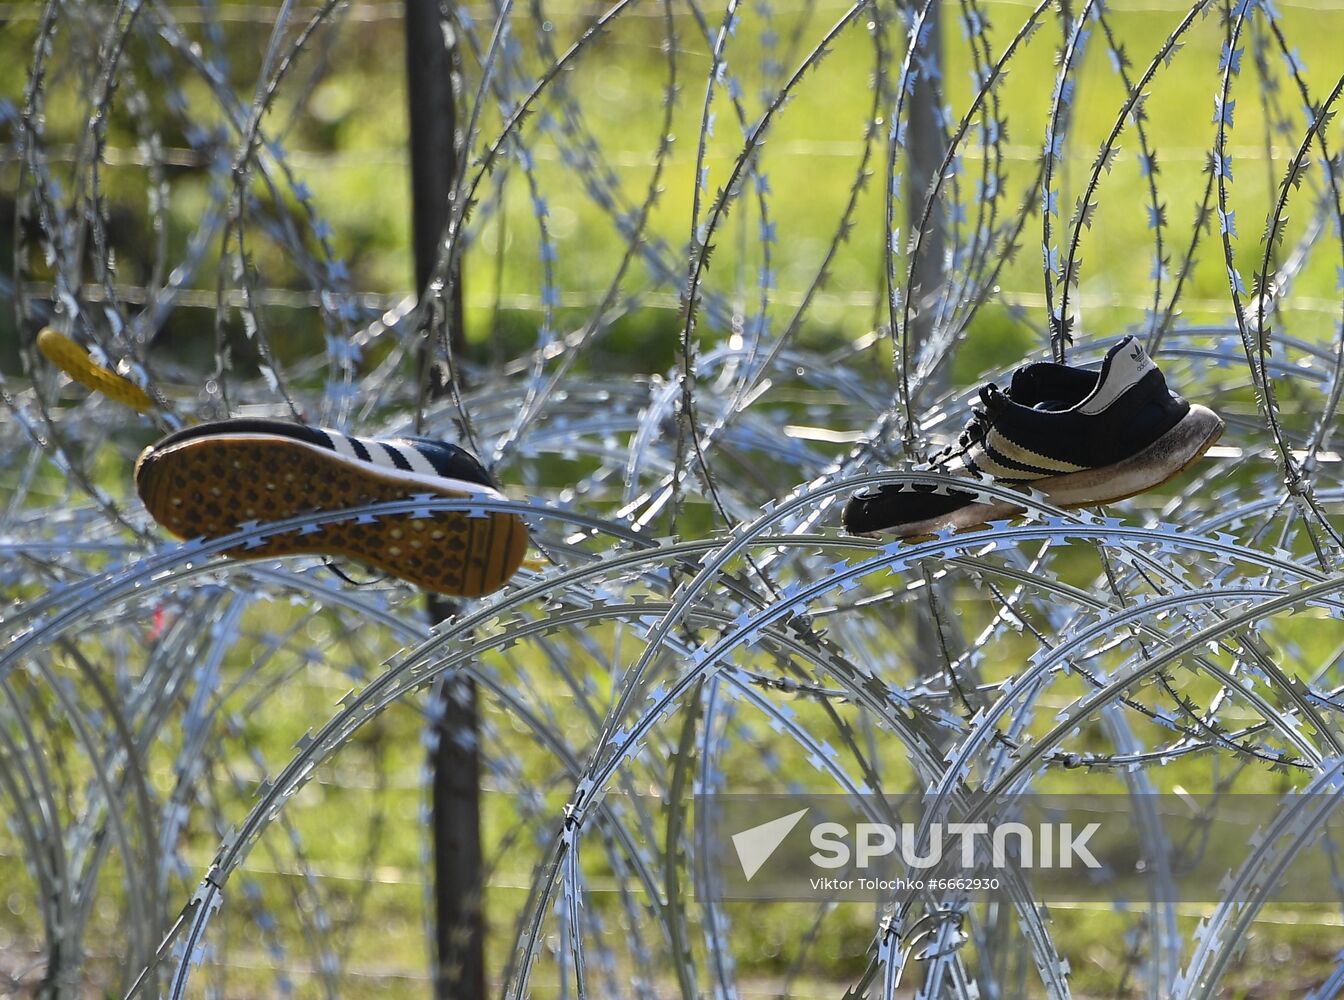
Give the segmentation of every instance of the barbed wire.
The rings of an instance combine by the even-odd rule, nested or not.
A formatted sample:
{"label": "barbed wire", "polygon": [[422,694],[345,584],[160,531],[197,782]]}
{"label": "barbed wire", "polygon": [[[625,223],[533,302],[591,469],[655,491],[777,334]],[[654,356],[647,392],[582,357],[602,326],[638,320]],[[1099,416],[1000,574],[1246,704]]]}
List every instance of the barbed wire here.
{"label": "barbed wire", "polygon": [[[1340,789],[1342,612],[1338,414],[1344,365],[1344,251],[1337,65],[1307,66],[1325,42],[1267,0],[1199,0],[1193,4],[837,3],[624,3],[584,12],[532,3],[453,7],[444,22],[462,52],[465,170],[430,285],[414,294],[371,286],[318,175],[349,166],[401,167],[405,150],[306,148],[301,124],[321,80],[355,72],[344,43],[400,18],[400,4],[249,6],[57,0],[0,8],[23,35],[26,86],[0,103],[0,165],[16,176],[12,273],[3,277],[22,369],[0,374],[0,587],[5,643],[0,652],[0,866],[13,880],[0,949],[0,990],[181,996],[189,991],[340,994],[361,976],[421,978],[433,939],[392,957],[380,943],[428,920],[428,771],[420,764],[436,738],[434,684],[470,676],[486,703],[478,736],[491,832],[484,873],[501,996],[897,996],[1069,995],[1087,956],[1020,869],[995,903],[929,889],[892,895],[857,919],[835,898],[741,906],[724,898],[726,863],[696,795],[826,790],[858,799],[929,790],[919,823],[1006,809],[1026,790],[1109,781],[1134,800],[1134,829],[1152,882],[1171,882],[1176,850],[1143,796],[1171,786],[1284,793],[1283,808],[1193,931],[1188,907],[1116,901],[1112,991],[1155,997],[1215,996],[1235,976],[1250,927],[1272,928],[1271,875],[1316,850]],[[1124,333],[1138,334],[1186,396],[1212,401],[1229,425],[1221,447],[1176,486],[1096,511],[1069,511],[990,482],[957,487],[1024,506],[1020,519],[904,544],[840,534],[839,501],[866,485],[954,483],[914,465],[968,420],[977,391],[959,363],[1003,348],[1094,366]],[[215,540],[164,541],[129,488],[130,461],[164,427],[237,414],[291,416],[376,435],[411,430],[475,444],[512,499],[416,497],[256,524]],[[501,591],[429,629],[408,586],[338,582],[315,559],[233,560],[223,553],[353,519],[517,513],[540,554]],[[473,329],[527,317],[505,357],[453,357],[454,397],[423,402],[414,366],[427,332],[442,361],[459,263]],[[153,396],[143,418],[72,385],[31,350],[38,328],[52,325]],[[593,97],[592,77],[622,67],[640,133]],[[226,25],[267,27],[260,57],[237,58]],[[605,353],[631,327],[653,330],[620,372]],[[1321,960],[1312,996],[1339,992],[1344,960]],[[829,113],[849,138],[795,134]],[[782,964],[759,946],[770,926],[788,937]],[[118,213],[144,220],[143,241],[118,230]],[[1293,3],[1292,12],[1339,12],[1333,3]]]}

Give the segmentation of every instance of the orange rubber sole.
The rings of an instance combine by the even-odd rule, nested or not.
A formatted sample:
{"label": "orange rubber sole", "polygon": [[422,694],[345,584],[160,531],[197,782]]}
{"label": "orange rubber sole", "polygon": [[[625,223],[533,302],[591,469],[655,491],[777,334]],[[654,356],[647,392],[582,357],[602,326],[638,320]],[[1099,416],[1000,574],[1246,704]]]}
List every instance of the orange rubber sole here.
{"label": "orange rubber sole", "polygon": [[[145,506],[158,523],[180,538],[215,538],[237,531],[241,523],[278,521],[306,512],[336,510],[423,494],[452,498],[472,496],[471,483],[460,489],[397,478],[396,474],[281,435],[208,435],[162,449],[146,448],[136,463],[135,482]],[[346,520],[322,525],[318,531],[304,534],[297,530],[268,538],[259,545],[226,550],[225,555],[252,559],[304,554],[346,556],[427,590],[458,597],[480,597],[496,591],[510,579],[524,558],[529,536],[520,516],[496,512],[473,518],[464,511],[436,511],[420,518],[407,514],[385,515],[368,522]]]}

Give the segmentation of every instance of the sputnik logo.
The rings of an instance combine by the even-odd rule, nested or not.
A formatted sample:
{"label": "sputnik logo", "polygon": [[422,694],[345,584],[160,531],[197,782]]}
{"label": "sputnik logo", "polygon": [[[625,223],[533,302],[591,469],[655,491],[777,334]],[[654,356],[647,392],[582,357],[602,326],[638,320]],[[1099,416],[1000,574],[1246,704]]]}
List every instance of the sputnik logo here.
{"label": "sputnik logo", "polygon": [[808,811],[805,807],[795,812],[735,834],[731,837],[746,880],[751,880]]}

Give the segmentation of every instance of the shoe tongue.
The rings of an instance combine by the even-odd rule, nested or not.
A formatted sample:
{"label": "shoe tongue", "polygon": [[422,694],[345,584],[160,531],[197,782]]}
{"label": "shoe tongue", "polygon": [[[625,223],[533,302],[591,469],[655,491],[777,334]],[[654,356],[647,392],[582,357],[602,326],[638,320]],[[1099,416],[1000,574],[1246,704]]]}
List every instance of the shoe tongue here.
{"label": "shoe tongue", "polygon": [[1144,374],[1155,366],[1140,343],[1131,335],[1125,337],[1110,349],[1104,359],[1098,374],[1097,383],[1102,392],[1108,382],[1117,382],[1129,385],[1135,383]]}

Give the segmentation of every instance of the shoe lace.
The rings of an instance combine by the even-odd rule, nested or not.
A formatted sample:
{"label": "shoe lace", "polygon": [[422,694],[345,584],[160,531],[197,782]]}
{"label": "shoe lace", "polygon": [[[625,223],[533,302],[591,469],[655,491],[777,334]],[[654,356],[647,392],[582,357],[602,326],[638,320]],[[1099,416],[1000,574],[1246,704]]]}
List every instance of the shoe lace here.
{"label": "shoe lace", "polygon": [[1008,397],[995,383],[989,383],[979,389],[980,406],[972,405],[972,417],[956,440],[935,453],[930,460],[930,465],[937,466],[945,464],[957,456],[966,453],[974,445],[984,441],[996,415],[1001,411],[1006,404]]}
{"label": "shoe lace", "polygon": [[354,578],[341,569],[337,562],[329,556],[324,556],[322,560],[324,567],[347,583],[357,587],[368,587],[390,579],[390,575],[386,573],[380,573],[371,579],[361,580]]}

